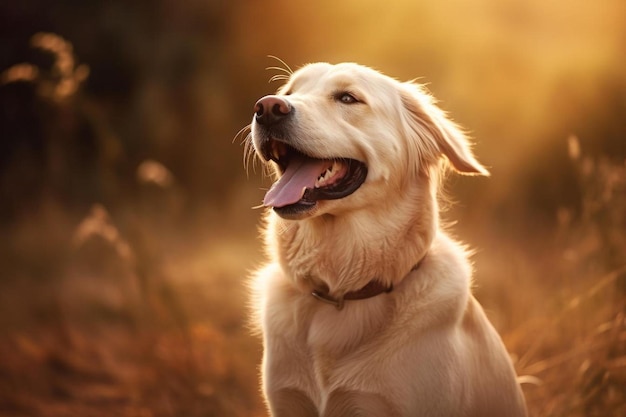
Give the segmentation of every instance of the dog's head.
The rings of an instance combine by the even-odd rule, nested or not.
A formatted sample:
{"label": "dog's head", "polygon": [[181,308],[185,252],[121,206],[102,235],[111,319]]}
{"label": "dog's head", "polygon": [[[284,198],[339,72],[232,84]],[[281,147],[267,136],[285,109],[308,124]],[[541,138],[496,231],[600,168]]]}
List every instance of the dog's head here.
{"label": "dog's head", "polygon": [[283,218],[298,219],[329,213],[335,214],[373,204],[375,200],[395,198],[419,175],[428,176],[432,168],[438,166],[443,154],[454,168],[461,173],[489,175],[472,154],[465,136],[434,103],[433,99],[420,85],[413,83],[402,83],[369,68],[351,63],[337,64],[315,63],[306,66],[292,74],[287,82],[276,95],[265,96],[256,103],[251,129],[252,142],[257,153],[265,162],[274,164],[277,179],[264,198],[264,205],[270,207]]}

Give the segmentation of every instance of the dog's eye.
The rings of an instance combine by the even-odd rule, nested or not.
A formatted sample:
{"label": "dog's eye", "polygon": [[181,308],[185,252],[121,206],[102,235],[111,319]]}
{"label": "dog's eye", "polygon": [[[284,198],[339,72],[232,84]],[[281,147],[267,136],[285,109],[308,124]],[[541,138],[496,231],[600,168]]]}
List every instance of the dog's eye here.
{"label": "dog's eye", "polygon": [[351,93],[345,92],[340,92],[335,94],[335,99],[340,102],[344,104],[352,104],[359,103],[359,100],[352,95]]}

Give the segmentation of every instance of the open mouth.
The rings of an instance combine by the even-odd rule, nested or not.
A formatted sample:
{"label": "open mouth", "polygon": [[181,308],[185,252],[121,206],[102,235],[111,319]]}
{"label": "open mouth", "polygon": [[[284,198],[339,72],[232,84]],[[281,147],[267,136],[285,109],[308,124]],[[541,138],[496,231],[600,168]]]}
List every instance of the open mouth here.
{"label": "open mouth", "polygon": [[343,198],[351,194],[359,188],[365,180],[367,175],[367,168],[365,164],[357,160],[346,158],[320,159],[311,157],[280,141],[269,139],[261,149],[261,153],[266,160],[273,160],[280,167],[281,175],[266,194],[263,203],[266,207],[273,207],[278,214],[287,216],[296,214],[313,209],[319,200],[330,200]]}

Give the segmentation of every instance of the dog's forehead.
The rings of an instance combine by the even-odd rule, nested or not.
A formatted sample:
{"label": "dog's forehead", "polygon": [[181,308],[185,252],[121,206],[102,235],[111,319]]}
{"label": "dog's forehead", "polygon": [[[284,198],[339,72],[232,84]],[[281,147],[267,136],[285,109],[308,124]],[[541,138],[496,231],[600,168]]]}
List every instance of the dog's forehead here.
{"label": "dog's forehead", "polygon": [[314,63],[305,66],[297,71],[292,75],[286,88],[293,92],[310,92],[318,90],[325,91],[329,89],[354,88],[360,88],[365,89],[373,87],[380,88],[386,86],[391,87],[395,81],[379,72],[368,67],[352,63],[343,63],[334,65],[326,63]]}

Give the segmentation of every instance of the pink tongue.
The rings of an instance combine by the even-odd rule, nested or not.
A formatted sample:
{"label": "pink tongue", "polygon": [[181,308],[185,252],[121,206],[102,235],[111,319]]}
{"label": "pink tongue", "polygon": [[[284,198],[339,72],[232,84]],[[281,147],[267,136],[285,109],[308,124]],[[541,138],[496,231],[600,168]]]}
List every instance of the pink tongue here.
{"label": "pink tongue", "polygon": [[328,161],[297,156],[293,157],[282,176],[272,186],[265,196],[263,203],[265,207],[281,207],[292,204],[297,203],[302,197],[306,188],[313,188],[317,179],[329,165]]}

